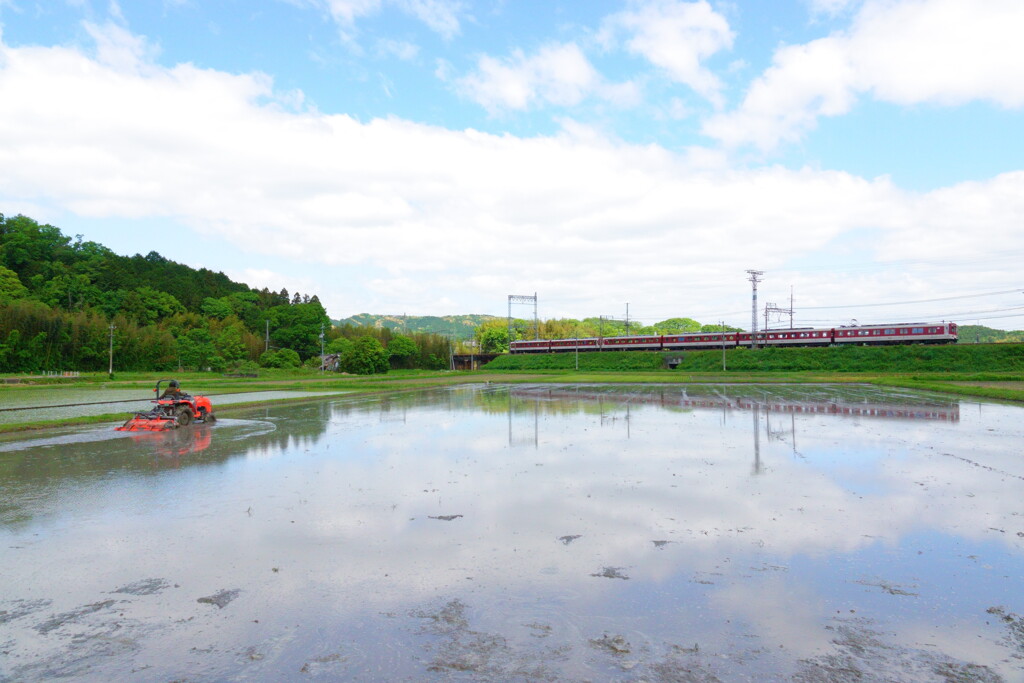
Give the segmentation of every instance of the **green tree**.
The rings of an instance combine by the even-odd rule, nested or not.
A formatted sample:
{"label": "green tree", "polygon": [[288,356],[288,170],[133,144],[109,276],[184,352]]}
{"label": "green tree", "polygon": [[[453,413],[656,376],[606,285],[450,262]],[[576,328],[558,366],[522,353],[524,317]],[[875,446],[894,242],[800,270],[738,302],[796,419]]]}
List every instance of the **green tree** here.
{"label": "green tree", "polygon": [[219,356],[213,338],[208,330],[201,328],[194,328],[177,339],[179,362],[185,367],[201,370],[214,365],[223,365],[223,358]]}
{"label": "green tree", "polygon": [[325,347],[325,352],[329,354],[338,354],[342,356],[354,346],[353,340],[345,337],[338,337],[331,340]]}
{"label": "green tree", "polygon": [[410,338],[403,335],[397,335],[390,340],[387,346],[387,353],[389,357],[389,361],[392,368],[407,368],[412,367],[413,362],[419,352],[416,343]]}
{"label": "green tree", "polygon": [[27,288],[23,285],[15,272],[7,267],[0,265],[0,302],[8,301],[27,297],[29,293]]}
{"label": "green tree", "polygon": [[222,319],[234,313],[231,303],[227,297],[218,298],[208,297],[203,300],[202,308],[202,312],[205,316],[218,319]]}
{"label": "green tree", "polygon": [[684,317],[682,318],[672,318],[659,322],[652,326],[656,334],[676,334],[695,333],[701,331],[701,323],[691,318]]}
{"label": "green tree", "polygon": [[302,363],[298,353],[291,349],[281,349],[277,350],[269,350],[265,352],[260,356],[259,363],[260,367],[277,368],[296,368],[301,367]]}
{"label": "green tree", "polygon": [[271,338],[277,347],[294,349],[303,359],[320,353],[320,343],[319,336],[322,328],[328,329],[331,323],[322,306],[318,303],[311,303],[277,306],[269,310],[271,330]]}
{"label": "green tree", "polygon": [[497,319],[498,320],[487,321],[476,328],[475,337],[481,352],[488,353],[496,353],[507,352],[509,349],[509,339],[507,323],[505,320]]}
{"label": "green tree", "polygon": [[340,358],[340,369],[353,374],[367,375],[387,372],[389,366],[388,355],[379,341],[374,337],[367,335],[356,340],[351,349]]}
{"label": "green tree", "polygon": [[229,364],[246,358],[247,354],[247,349],[243,340],[244,328],[240,321],[226,327],[217,334],[214,339],[214,343],[219,355],[223,357]]}

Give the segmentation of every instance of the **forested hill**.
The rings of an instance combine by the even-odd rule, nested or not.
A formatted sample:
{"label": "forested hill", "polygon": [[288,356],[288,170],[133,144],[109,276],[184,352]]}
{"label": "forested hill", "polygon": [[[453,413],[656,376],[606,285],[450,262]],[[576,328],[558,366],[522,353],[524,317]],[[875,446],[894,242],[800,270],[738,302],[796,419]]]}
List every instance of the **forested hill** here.
{"label": "forested hill", "polygon": [[496,316],[475,314],[461,315],[433,316],[378,315],[363,313],[333,322],[340,327],[350,325],[354,327],[384,329],[405,333],[424,333],[444,335],[456,339],[471,339],[477,327],[485,322],[498,319]]}
{"label": "forested hill", "polygon": [[217,368],[261,359],[269,326],[271,348],[289,349],[303,359],[319,354],[321,325],[329,327],[328,317],[316,296],[256,290],[209,269],[197,269],[169,260],[152,250],[146,255],[123,256],[98,243],[65,236],[59,228],[19,215],[7,219],[0,213],[0,372],[29,372],[66,369],[95,370],[107,368],[110,328],[113,324],[116,366],[123,369]]}
{"label": "forested hill", "polygon": [[0,213],[0,278],[0,296],[7,299],[28,297],[67,310],[78,310],[88,307],[96,307],[108,314],[142,312],[133,310],[140,305],[131,294],[146,287],[171,297],[180,305],[172,307],[200,314],[205,299],[225,297],[235,293],[255,291],[245,284],[232,281],[226,275],[203,268],[198,270],[165,258],[154,250],[145,255],[123,256],[96,242],[84,241],[80,235],[73,241],[58,228],[20,215],[7,219]]}
{"label": "forested hill", "polygon": [[993,343],[1024,342],[1024,331],[1020,330],[1010,331],[995,329],[986,326],[978,325],[959,325],[958,329],[959,343]]}

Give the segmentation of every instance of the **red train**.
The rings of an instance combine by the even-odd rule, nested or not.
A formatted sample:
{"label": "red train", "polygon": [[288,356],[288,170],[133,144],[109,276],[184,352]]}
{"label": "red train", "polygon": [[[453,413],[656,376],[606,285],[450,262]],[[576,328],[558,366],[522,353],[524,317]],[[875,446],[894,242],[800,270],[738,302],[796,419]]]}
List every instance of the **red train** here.
{"label": "red train", "polygon": [[[806,328],[769,330],[757,333],[757,346],[764,347],[850,345],[935,344],[956,343],[958,339],[957,324],[949,322],[936,323],[906,323],[895,325],[872,325],[829,328]],[[511,342],[511,353],[540,353],[573,351],[632,350],[670,351],[691,349],[698,350],[744,347],[752,346],[752,336],[750,332],[702,333],[549,340],[525,340]]]}

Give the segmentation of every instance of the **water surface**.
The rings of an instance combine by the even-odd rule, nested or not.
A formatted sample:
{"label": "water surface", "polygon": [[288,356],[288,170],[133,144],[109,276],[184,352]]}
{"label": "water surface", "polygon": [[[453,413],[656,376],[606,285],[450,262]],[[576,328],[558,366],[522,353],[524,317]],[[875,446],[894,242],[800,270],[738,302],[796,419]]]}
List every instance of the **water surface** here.
{"label": "water surface", "polygon": [[713,387],[503,386],[489,385],[251,409],[238,418],[159,434],[112,435],[107,427],[68,430],[0,444],[0,544],[4,576],[0,594],[0,680],[380,680],[699,681],[730,680],[1024,680],[1024,504],[1024,409],[862,387]]}

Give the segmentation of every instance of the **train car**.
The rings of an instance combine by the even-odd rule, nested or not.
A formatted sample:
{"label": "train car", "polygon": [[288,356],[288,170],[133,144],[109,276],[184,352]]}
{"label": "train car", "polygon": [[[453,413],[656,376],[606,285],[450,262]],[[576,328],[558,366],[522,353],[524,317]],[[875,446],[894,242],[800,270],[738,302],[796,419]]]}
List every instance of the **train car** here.
{"label": "train car", "polygon": [[[803,328],[768,330],[757,333],[757,345],[761,347],[782,347],[848,345],[931,344],[957,343],[958,339],[957,324],[943,322],[939,323],[907,323],[895,325],[869,325],[832,328]],[[511,342],[511,353],[537,353],[612,350],[662,350],[677,351],[748,347],[752,346],[752,335],[748,332],[734,333],[693,333],[658,336],[640,336],[546,340],[524,340]]]}
{"label": "train car", "polygon": [[572,339],[551,340],[550,345],[551,351],[595,351],[600,350],[599,339],[595,338],[581,338],[577,339]]}
{"label": "train car", "polygon": [[545,353],[551,351],[551,342],[548,340],[518,340],[511,343],[510,353]]}
{"label": "train car", "polygon": [[826,346],[832,343],[833,335],[833,329],[796,328],[792,329],[768,330],[758,335],[760,344],[777,347],[806,346]]}
{"label": "train car", "polygon": [[906,323],[895,325],[874,325],[843,327],[834,329],[834,344],[839,345],[868,345],[913,344],[917,343],[932,344],[954,343],[958,341],[957,324],[944,322],[942,323]]}
{"label": "train car", "polygon": [[663,350],[683,350],[690,349],[694,350],[709,349],[734,348],[738,337],[735,333],[685,333],[687,334],[669,335],[662,336]]}
{"label": "train car", "polygon": [[610,337],[602,339],[600,344],[601,350],[661,350],[662,346],[662,336],[629,336],[627,337]]}

